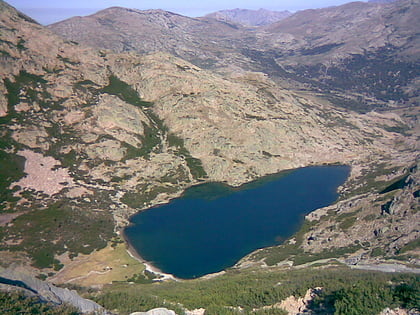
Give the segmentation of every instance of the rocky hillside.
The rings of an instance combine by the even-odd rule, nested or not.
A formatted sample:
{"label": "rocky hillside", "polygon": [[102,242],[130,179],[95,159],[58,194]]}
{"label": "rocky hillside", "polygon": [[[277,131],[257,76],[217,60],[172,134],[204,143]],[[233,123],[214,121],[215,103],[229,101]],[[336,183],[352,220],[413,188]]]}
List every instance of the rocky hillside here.
{"label": "rocky hillside", "polygon": [[143,11],[114,8],[105,10],[91,16],[74,18],[51,25],[50,29],[66,38],[98,48],[107,48],[116,51],[130,50],[141,52],[165,51],[182,58],[200,67],[227,73],[249,70],[264,72],[279,84],[290,89],[304,89],[321,94],[337,106],[363,111],[381,107],[386,108],[418,104],[419,57],[420,42],[417,31],[419,27],[418,17],[420,8],[419,0],[403,0],[389,4],[355,2],[340,6],[322,9],[301,11],[276,23],[255,29],[251,29],[208,18],[193,19],[161,11]]}
{"label": "rocky hillside", "polygon": [[113,7],[98,12],[92,15],[84,17],[76,17],[51,25],[50,28],[63,37],[69,39],[101,49],[108,49],[118,52],[133,51],[141,53],[166,52],[182,58],[201,66],[205,65],[210,66],[214,63],[220,50],[217,46],[222,42],[228,47],[230,41],[241,33],[241,27],[235,24],[211,19],[192,18],[161,10],[148,10],[144,11],[117,7]]}
{"label": "rocky hillside", "polygon": [[[1,1],[0,6],[0,107],[1,111],[0,126],[0,179],[1,191],[0,236],[1,264],[8,265],[17,262],[35,267],[34,272],[50,278],[82,254],[88,255],[111,244],[115,247],[122,240],[114,233],[127,223],[127,217],[137,211],[177,196],[187,187],[203,181],[220,181],[236,185],[282,170],[317,164],[339,163],[352,165],[351,177],[342,190],[343,200],[357,197],[363,203],[377,183],[389,185],[407,173],[406,168],[415,164],[417,139],[412,116],[410,122],[397,112],[390,112],[361,114],[335,106],[316,95],[286,90],[264,74],[244,70],[228,76],[221,76],[164,52],[141,56],[134,53],[116,53],[105,50],[98,51],[59,37]],[[158,11],[141,12],[117,8],[113,8],[100,14],[130,15],[134,18],[143,15],[162,18],[162,23],[172,19],[202,25],[200,21]],[[399,244],[403,247],[412,241],[413,224],[409,229],[396,229],[392,235],[397,238],[409,233]],[[182,35],[183,29],[175,22],[164,27],[167,31],[178,28]],[[96,16],[96,22],[111,25],[117,22]],[[404,220],[416,219],[415,212],[408,211]],[[233,26],[213,21],[229,30],[238,31]],[[383,201],[392,200],[388,193]],[[418,192],[410,191],[418,199]]]}
{"label": "rocky hillside", "polygon": [[35,278],[30,275],[24,269],[19,271],[19,268],[13,269],[5,269],[0,266],[0,291],[19,291],[28,296],[36,298],[45,303],[50,303],[53,305],[58,305],[67,304],[75,307],[78,312],[84,313],[105,315],[110,313],[105,311],[101,306],[91,300],[85,299],[79,296],[76,291],[65,288],[61,288]]}
{"label": "rocky hillside", "polygon": [[[317,85],[322,89],[332,89],[341,94],[352,92],[355,103],[362,98],[376,102],[376,106],[415,105],[419,102],[417,85],[418,79],[420,39],[416,30],[420,25],[417,17],[420,12],[420,2],[417,0],[397,1],[389,5],[355,2],[340,6],[317,10],[308,10],[299,12],[288,18],[265,28],[268,34],[260,41],[260,45],[266,42],[277,43],[280,48],[269,51],[259,49],[259,53],[270,58],[285,71],[298,77],[300,81],[309,79],[309,84]],[[305,21],[311,21],[308,25]]]}
{"label": "rocky hillside", "polygon": [[208,14],[205,17],[211,18],[223,21],[238,23],[247,26],[260,26],[267,25],[272,23],[277,22],[291,15],[292,13],[288,11],[272,11],[264,9],[254,10],[242,9],[238,9],[227,10],[223,10]]}

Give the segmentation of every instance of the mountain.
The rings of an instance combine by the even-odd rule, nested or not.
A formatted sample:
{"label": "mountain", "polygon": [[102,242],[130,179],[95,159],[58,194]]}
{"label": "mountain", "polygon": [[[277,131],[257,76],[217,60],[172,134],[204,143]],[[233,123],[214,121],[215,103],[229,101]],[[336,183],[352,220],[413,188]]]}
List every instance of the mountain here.
{"label": "mountain", "polygon": [[303,80],[308,79],[324,88],[336,90],[345,93],[349,91],[354,92],[355,100],[362,95],[386,107],[395,103],[401,105],[418,104],[419,97],[416,83],[418,79],[420,39],[416,29],[420,26],[417,17],[420,12],[419,1],[400,1],[388,5],[357,2],[325,9],[301,11],[289,18],[269,26],[265,30],[270,34],[260,41],[260,46],[267,41],[281,43],[281,48],[257,51],[271,59],[289,73],[295,74]]}
{"label": "mountain", "polygon": [[389,4],[355,2],[340,6],[321,9],[300,11],[287,18],[267,26],[252,29],[207,18],[193,19],[161,11],[143,11],[111,8],[87,17],[77,17],[48,26],[51,30],[68,39],[99,48],[105,48],[120,52],[126,50],[144,53],[163,51],[171,53],[200,67],[215,70],[221,73],[236,72],[241,69],[266,73],[279,84],[289,89],[303,89],[322,94],[337,105],[360,111],[368,111],[372,109],[414,105],[418,103],[419,56],[420,43],[418,33],[419,0],[405,0]]}
{"label": "mountain", "polygon": [[[226,37],[218,40],[232,50],[208,42],[209,55],[229,54],[236,66],[217,73],[165,52],[146,54],[100,50],[61,37],[0,1],[0,170],[0,246],[2,266],[22,265],[30,274],[64,285],[88,285],[97,288],[114,281],[118,304],[134,301],[138,305],[164,306],[169,297],[158,300],[152,289],[149,298],[129,300],[117,289],[133,282],[151,282],[155,275],[127,254],[121,231],[127,224],[130,215],[180,196],[186,188],[200,183],[218,181],[234,186],[283,170],[313,165],[346,164],[351,166],[351,176],[340,189],[340,201],[308,215],[301,230],[282,245],[252,253],[226,274],[230,277],[250,277],[255,285],[255,271],[276,275],[269,288],[278,288],[282,276],[278,276],[282,264],[301,266],[306,263],[351,265],[357,262],[373,268],[378,264],[390,263],[404,269],[398,261],[418,266],[419,179],[418,166],[418,106],[360,113],[327,101],[323,90],[315,93],[308,89],[286,89],[279,77],[249,70],[261,65],[263,58],[248,67],[238,61],[233,39],[243,40],[244,28],[212,20],[188,18],[161,11],[141,12],[118,8],[112,8],[92,17],[75,19],[86,27],[97,22],[97,43],[101,43],[101,24],[108,33],[108,39],[115,35],[113,24],[122,28],[123,16],[127,14],[127,30],[140,19],[148,31],[143,47],[155,42],[157,47],[171,47],[175,52],[205,51],[199,42],[190,42],[187,50],[180,49],[182,42],[166,43],[160,36],[197,36],[203,32],[202,25],[212,25],[208,33],[216,40],[218,31],[226,30]],[[210,300],[221,305],[238,307],[248,300],[244,295],[228,300]],[[77,25],[70,20],[64,23],[72,33]],[[163,33],[152,39],[152,25]],[[269,39],[275,31],[268,27],[264,32]],[[111,12],[122,20],[106,20]],[[248,289],[238,292],[232,288],[231,295],[254,291]],[[259,302],[249,308],[267,306]],[[186,25],[170,24],[171,19]],[[126,40],[130,37],[124,33],[119,35]],[[178,282],[169,282],[176,289]],[[111,303],[109,309],[119,308]],[[407,48],[411,43],[402,41]]]}
{"label": "mountain", "polygon": [[[93,50],[71,41],[63,40],[43,27],[23,18],[4,3],[2,9],[2,68],[3,147],[4,172],[13,169],[19,170],[4,179],[4,211],[17,213],[12,226],[6,228],[7,237],[6,248],[33,252],[33,263],[39,267],[60,266],[55,256],[42,257],[41,253],[52,252],[60,255],[66,252],[71,256],[101,248],[113,238],[113,225],[124,225],[128,216],[138,210],[180,194],[182,190],[202,180],[227,182],[236,185],[282,170],[315,164],[336,163],[350,164],[363,169],[373,169],[377,163],[371,161],[372,153],[386,161],[407,160],[397,143],[406,141],[401,134],[395,134],[392,128],[404,128],[405,124],[398,116],[377,114],[362,115],[337,109],[314,96],[287,91],[281,88],[263,74],[244,72],[232,77],[223,77],[165,53],[140,56],[132,53],[122,54]],[[71,224],[61,229],[51,229],[49,239],[58,239],[57,232],[67,236],[57,243],[48,242],[34,249],[36,225],[25,233],[19,232],[19,226],[39,212],[39,217],[49,222],[60,213],[67,213],[78,227]],[[159,11],[142,13],[112,7],[116,16],[150,15],[157,19],[175,19],[198,25],[202,22]],[[86,241],[82,249],[78,244],[84,226],[93,218],[93,222],[103,222]],[[212,22],[230,29],[228,25]],[[105,21],[95,16],[95,21]]]}
{"label": "mountain", "polygon": [[76,17],[48,26],[51,30],[66,38],[101,49],[110,49],[116,52],[134,51],[139,53],[166,52],[190,61],[202,66],[211,66],[220,50],[215,43],[224,43],[227,53],[229,50],[230,40],[241,34],[241,27],[235,24],[209,19],[192,18],[161,10],[148,10],[144,11],[117,7],[112,7],[86,17]]}
{"label": "mountain", "polygon": [[389,3],[394,2],[399,0],[370,0],[367,2],[380,3]]}
{"label": "mountain", "polygon": [[216,19],[221,21],[232,22],[242,24],[246,26],[260,26],[267,25],[272,23],[277,22],[291,15],[292,13],[288,11],[272,11],[264,9],[254,10],[242,9],[238,9],[227,10],[223,10],[208,14],[204,17]]}

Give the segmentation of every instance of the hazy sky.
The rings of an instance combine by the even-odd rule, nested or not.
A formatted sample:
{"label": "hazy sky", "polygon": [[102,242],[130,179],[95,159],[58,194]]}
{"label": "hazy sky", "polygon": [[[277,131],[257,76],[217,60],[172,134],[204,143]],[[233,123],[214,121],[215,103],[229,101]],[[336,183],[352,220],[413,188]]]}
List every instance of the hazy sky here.
{"label": "hazy sky", "polygon": [[252,0],[215,0],[204,2],[193,0],[142,0],[138,1],[132,0],[73,0],[69,1],[51,0],[5,0],[10,4],[19,10],[30,16],[42,24],[48,24],[68,18],[77,15],[87,15],[108,7],[117,6],[144,10],[149,9],[161,9],[193,17],[204,15],[208,13],[224,9],[244,8],[245,9],[257,9],[262,8],[279,11],[284,10],[294,11],[311,8],[317,8],[343,4],[352,1],[348,0],[341,1],[337,0]]}

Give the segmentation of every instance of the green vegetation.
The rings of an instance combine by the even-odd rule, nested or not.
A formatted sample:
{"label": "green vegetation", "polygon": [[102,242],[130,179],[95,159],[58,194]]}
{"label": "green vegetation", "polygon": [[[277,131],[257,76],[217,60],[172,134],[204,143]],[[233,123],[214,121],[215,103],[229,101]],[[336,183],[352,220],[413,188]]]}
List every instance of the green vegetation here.
{"label": "green vegetation", "polygon": [[323,54],[328,52],[335,48],[337,48],[343,45],[343,43],[333,43],[331,44],[327,44],[315,47],[307,48],[301,50],[301,54],[305,56],[306,55],[314,55]]}
{"label": "green vegetation", "polygon": [[36,298],[32,297],[26,297],[23,293],[17,292],[4,292],[0,291],[0,313],[4,315],[29,314],[56,315],[77,315],[82,313],[77,310],[79,309],[69,305],[57,305],[50,303],[43,302]]}
{"label": "green vegetation", "polygon": [[[138,157],[147,157],[153,152],[159,152],[162,148],[161,143],[165,133],[167,136],[168,145],[176,148],[176,154],[184,157],[188,167],[193,177],[199,179],[207,177],[207,175],[200,160],[191,156],[191,155],[185,147],[182,139],[173,134],[168,133],[168,129],[163,122],[151,109],[153,103],[142,101],[137,92],[128,84],[122,81],[114,75],[109,76],[109,84],[100,91],[117,96],[122,100],[130,104],[141,107],[144,113],[150,119],[150,124],[143,123],[144,131],[144,135],[141,136],[142,146],[140,149],[128,144],[124,144],[127,150],[124,160],[131,159]],[[79,86],[91,85],[91,82],[79,82]]]}
{"label": "green vegetation", "polygon": [[138,157],[147,157],[155,150],[159,151],[161,148],[161,144],[160,131],[155,128],[150,126],[143,122],[144,136],[140,136],[143,145],[139,148],[133,146],[127,143],[123,143],[123,145],[127,150],[125,155],[124,160],[132,159]]}
{"label": "green vegetation", "polygon": [[[4,202],[13,202],[19,199],[13,196],[13,191],[9,189],[10,185],[21,178],[25,175],[24,168],[25,158],[14,154],[7,153],[0,149],[0,210],[5,208]],[[2,141],[0,141],[0,145],[3,145]]]}
{"label": "green vegetation", "polygon": [[127,279],[127,282],[131,282],[139,284],[145,284],[152,283],[156,280],[158,280],[158,276],[155,274],[147,270],[145,270],[141,273],[135,274],[131,277]]}
{"label": "green vegetation", "polygon": [[35,103],[39,104],[42,108],[61,109],[60,102],[51,102],[51,95],[47,90],[47,81],[41,76],[29,73],[23,70],[20,70],[19,75],[15,75],[14,81],[7,78],[3,80],[7,90],[8,108],[8,115],[0,120],[0,123],[8,123],[14,118],[21,118],[25,114],[16,113],[13,106],[25,100],[28,104]]}
{"label": "green vegetation", "polygon": [[24,46],[24,45],[26,41],[22,38],[19,38],[18,44],[15,46],[21,51],[28,49]]}
{"label": "green vegetation", "polygon": [[[24,250],[33,260],[33,266],[40,268],[53,268],[58,271],[62,267],[55,256],[68,251],[71,256],[77,256],[78,253],[89,254],[94,250],[104,248],[109,240],[114,236],[113,229],[114,222],[111,214],[106,212],[98,212],[85,209],[79,209],[73,208],[63,202],[57,202],[44,209],[35,210],[20,216],[13,221],[13,225],[5,228],[6,233],[3,236],[0,249],[6,249],[16,251]],[[6,245],[6,239],[16,241],[15,245]]]}
{"label": "green vegetation", "polygon": [[344,220],[344,221],[339,224],[339,228],[343,230],[344,231],[348,230],[350,228],[356,223],[357,219],[356,217],[351,217]]}
{"label": "green vegetation", "polygon": [[[135,311],[145,311],[155,307],[163,307],[172,308],[177,305],[177,314],[183,314],[178,303],[187,309],[206,308],[206,315],[241,314],[284,314],[281,310],[267,308],[279,302],[292,295],[299,297],[303,297],[308,289],[319,287],[323,288],[318,297],[308,308],[322,314],[375,314],[375,312],[367,312],[366,309],[375,310],[380,309],[377,313],[386,307],[400,307],[419,308],[419,276],[407,274],[393,274],[353,270],[343,267],[325,268],[310,268],[299,270],[241,270],[229,270],[226,274],[210,279],[200,279],[178,282],[169,282],[149,284],[114,284],[104,288],[104,292],[90,296],[99,303],[109,309],[116,310],[122,314],[128,314]],[[239,313],[239,306],[243,311]]]}
{"label": "green vegetation", "polygon": [[402,175],[390,182],[388,181],[378,181],[377,178],[383,175],[390,175],[400,170],[397,168],[388,168],[389,166],[385,163],[380,163],[372,166],[367,170],[363,171],[361,177],[353,182],[349,182],[349,186],[356,186],[357,188],[349,190],[349,193],[340,196],[340,199],[344,199],[361,194],[369,192],[373,192],[377,193],[381,192],[385,193],[394,190],[391,187],[390,190],[386,190],[396,182],[408,175],[406,174]]}
{"label": "green vegetation", "polygon": [[175,148],[175,153],[180,156],[183,156],[190,170],[191,174],[195,179],[199,179],[206,178],[207,174],[204,169],[200,160],[191,156],[190,152],[185,148],[184,141],[179,137],[174,134],[170,133],[167,135],[168,145]]}
{"label": "green vegetation", "polygon": [[151,107],[153,104],[149,102],[143,101],[140,98],[138,94],[131,86],[126,83],[122,81],[114,75],[109,76],[109,85],[103,88],[101,91],[109,94],[118,96],[122,100],[130,104],[142,107]]}
{"label": "green vegetation", "polygon": [[407,182],[408,176],[408,175],[404,176],[403,177],[396,180],[380,192],[382,194],[390,192],[395,190],[404,188],[405,187],[410,183]]}
{"label": "green vegetation", "polygon": [[76,131],[75,131],[70,127],[61,125],[52,121],[51,127],[47,127],[46,130],[50,138],[54,140],[50,142],[50,146],[46,154],[55,158],[60,161],[62,166],[68,168],[76,174],[79,174],[78,166],[83,158],[86,158],[86,154],[77,152],[72,149],[68,153],[64,154],[60,151],[63,147],[77,143],[81,143],[82,142]]}
{"label": "green vegetation", "polygon": [[419,297],[420,292],[419,279],[412,278],[408,283],[403,283],[394,280],[392,284],[388,284],[381,281],[358,280],[348,285],[343,285],[343,287],[338,289],[331,289],[328,286],[314,302],[312,308],[326,308],[334,311],[334,314],[341,315],[364,315],[377,314],[387,307],[404,307],[410,309],[415,309],[420,310],[420,301]]}
{"label": "green vegetation", "polygon": [[372,221],[376,219],[377,217],[378,216],[374,214],[370,214],[366,216],[362,219],[365,221]]}
{"label": "green vegetation", "polygon": [[130,191],[125,193],[125,195],[121,198],[121,202],[122,202],[129,206],[133,208],[142,208],[146,206],[149,202],[157,197],[161,193],[173,193],[178,192],[179,188],[172,186],[158,186],[151,184],[143,184],[137,186],[135,192]]}
{"label": "green vegetation", "polygon": [[371,252],[370,256],[373,257],[377,257],[386,255],[385,254],[385,252],[383,248],[377,247],[378,248],[374,248]]}
{"label": "green vegetation", "polygon": [[[353,253],[362,248],[361,244],[352,245],[345,247],[326,249],[318,253],[305,252],[300,246],[302,245],[305,240],[304,235],[309,232],[316,223],[315,222],[305,221],[299,231],[289,239],[296,241],[294,242],[285,241],[282,245],[265,248],[258,251],[251,255],[250,259],[256,261],[263,260],[267,265],[272,266],[284,261],[292,261],[294,266],[301,265],[323,259],[329,259],[341,257]],[[344,221],[340,224],[346,228],[354,223],[356,217],[347,217],[350,215],[354,215],[354,212],[347,214],[343,214]]]}
{"label": "green vegetation", "polygon": [[420,248],[420,239],[418,238],[408,243],[400,249],[399,248],[398,254],[402,254],[407,252],[413,250]]}

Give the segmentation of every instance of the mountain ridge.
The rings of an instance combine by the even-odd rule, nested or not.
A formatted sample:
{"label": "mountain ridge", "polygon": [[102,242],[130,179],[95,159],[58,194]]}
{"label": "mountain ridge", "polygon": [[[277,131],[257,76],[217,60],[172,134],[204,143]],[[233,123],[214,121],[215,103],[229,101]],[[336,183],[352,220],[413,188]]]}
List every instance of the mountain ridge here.
{"label": "mountain ridge", "polygon": [[[324,92],[315,93],[307,89],[286,89],[275,77],[236,66],[236,71],[214,72],[165,52],[140,55],[133,51],[123,53],[95,49],[55,35],[52,31],[22,16],[10,6],[0,1],[0,70],[0,135],[0,189],[0,247],[3,265],[20,264],[39,277],[93,285],[102,285],[109,282],[152,281],[147,272],[130,269],[133,260],[121,267],[122,252],[126,255],[120,234],[130,215],[180,196],[187,187],[208,181],[220,181],[235,186],[278,171],[312,165],[347,164],[352,168],[350,177],[340,189],[340,201],[310,214],[299,232],[281,245],[252,253],[234,268],[233,273],[241,272],[250,266],[266,271],[285,265],[298,268],[328,258],[350,266],[355,263],[375,264],[401,261],[418,266],[418,200],[419,196],[418,149],[418,105],[407,108],[387,108],[360,113],[326,100]],[[215,25],[241,37],[242,28],[213,21],[192,20],[158,11],[158,16],[170,30],[171,20],[196,23],[197,35],[203,25]],[[233,35],[226,36],[226,46]]]}
{"label": "mountain ridge", "polygon": [[238,23],[249,26],[261,26],[270,24],[276,22],[285,18],[291,15],[292,13],[286,10],[282,11],[272,11],[264,9],[255,10],[243,9],[235,8],[237,9],[226,10],[222,10],[212,13],[205,15],[206,18],[212,18],[224,21],[229,21]]}
{"label": "mountain ridge", "polygon": [[[272,79],[290,89],[297,88],[320,92],[324,91],[326,99],[336,98],[336,103],[358,110],[365,111],[376,108],[415,104],[419,97],[414,85],[419,75],[417,70],[419,62],[418,55],[420,41],[415,30],[418,22],[416,18],[420,6],[418,1],[405,0],[389,4],[381,4],[358,2],[322,9],[300,11],[278,22],[255,29],[249,29],[239,25],[227,24],[211,19],[200,18],[193,20],[179,16],[175,24],[180,27],[167,28],[168,23],[157,16],[149,16],[147,20],[144,16],[128,17],[108,15],[106,21],[113,21],[113,27],[100,28],[83,18],[72,24],[68,21],[51,25],[50,28],[64,37],[99,48],[105,48],[120,51],[126,50],[147,53],[159,51],[167,51],[200,67],[226,74],[237,71],[258,71],[268,74]],[[133,17],[130,23],[136,27],[124,26],[123,21]],[[97,22],[100,17],[92,14],[89,18]],[[364,32],[370,28],[373,32]],[[369,71],[369,75],[363,71]]]}

